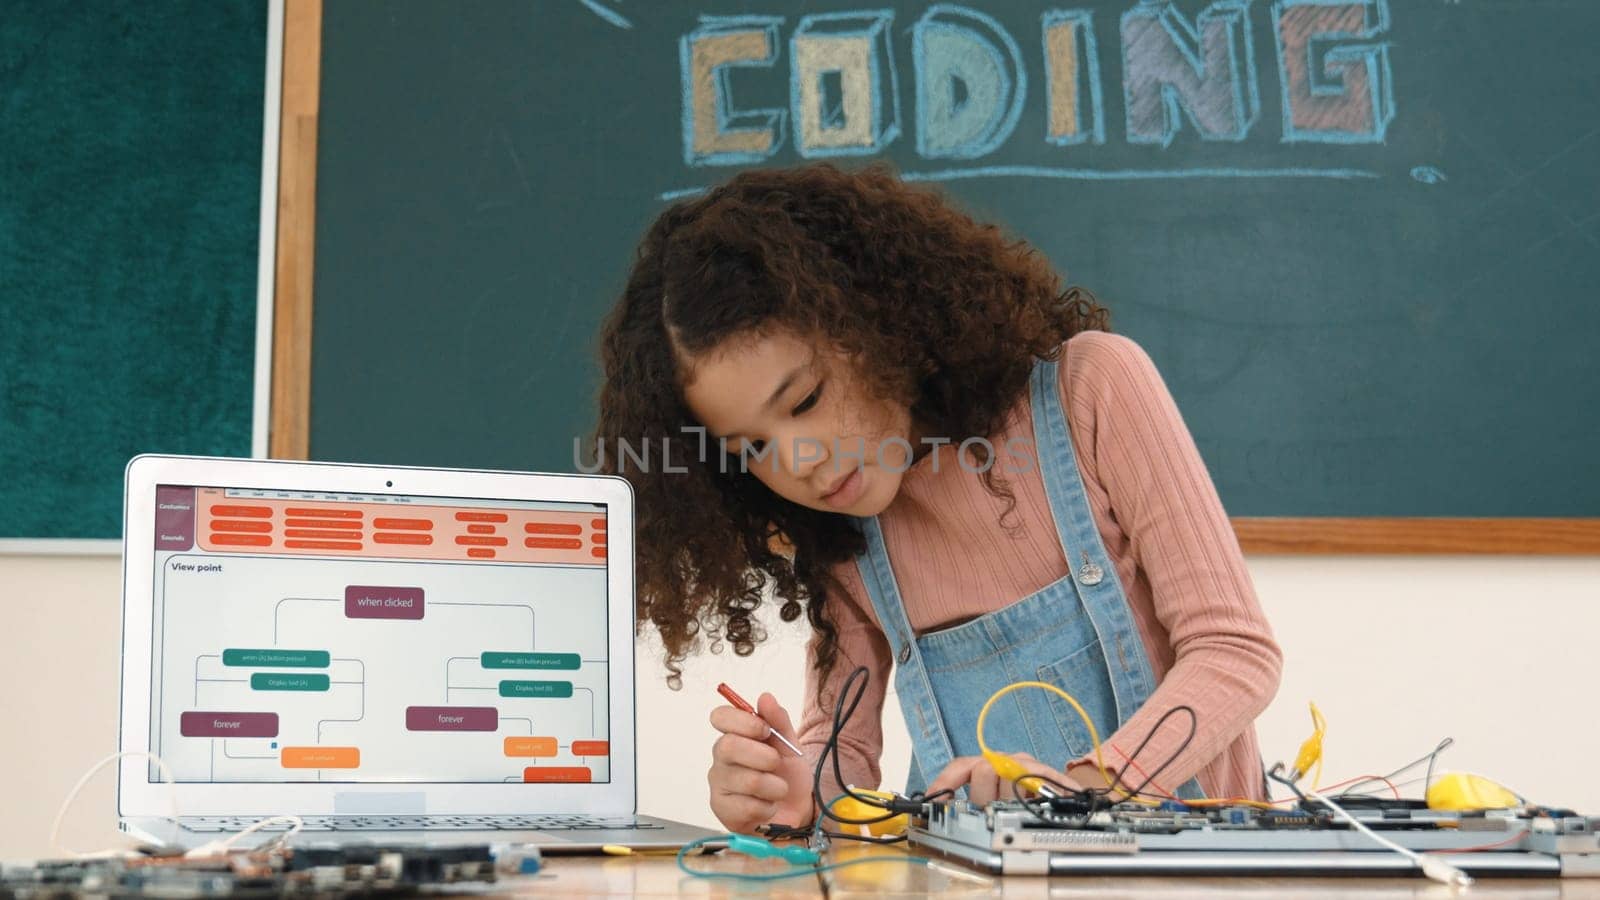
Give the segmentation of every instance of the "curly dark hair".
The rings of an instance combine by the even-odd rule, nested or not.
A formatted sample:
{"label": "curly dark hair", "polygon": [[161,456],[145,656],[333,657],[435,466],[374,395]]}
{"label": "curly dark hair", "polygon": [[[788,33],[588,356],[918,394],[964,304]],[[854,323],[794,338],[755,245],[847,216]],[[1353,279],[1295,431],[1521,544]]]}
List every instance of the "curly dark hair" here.
{"label": "curly dark hair", "polygon": [[[650,227],[639,248],[622,296],[602,327],[601,346],[604,374],[595,447],[601,470],[629,478],[637,501],[637,610],[639,623],[654,623],[665,646],[669,686],[681,687],[682,662],[704,634],[717,652],[725,639],[741,657],[766,637],[753,617],[769,585],[783,622],[805,614],[814,632],[819,689],[834,664],[838,645],[825,600],[840,587],[829,571],[865,548],[853,520],[781,499],[751,474],[703,452],[704,438],[684,399],[684,364],[735,336],[783,331],[835,346],[858,361],[862,382],[909,407],[914,420],[952,438],[995,435],[1020,397],[1036,359],[1055,358],[1070,335],[1107,328],[1107,312],[1085,290],[1063,289],[1059,277],[1039,252],[954,208],[935,191],[910,186],[882,166],[852,172],[824,164],[741,172],[725,184],[666,209]],[[674,467],[628,465],[624,445],[662,450]],[[989,492],[1016,504],[996,465],[986,465],[982,477]]]}

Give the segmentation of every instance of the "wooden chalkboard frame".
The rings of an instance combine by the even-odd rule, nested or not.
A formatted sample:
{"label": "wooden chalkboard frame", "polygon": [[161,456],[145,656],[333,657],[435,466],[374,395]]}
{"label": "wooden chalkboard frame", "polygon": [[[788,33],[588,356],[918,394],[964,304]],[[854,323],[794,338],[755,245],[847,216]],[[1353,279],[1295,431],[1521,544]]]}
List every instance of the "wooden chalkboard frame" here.
{"label": "wooden chalkboard frame", "polygon": [[308,460],[309,435],[312,301],[317,143],[317,120],[320,92],[322,0],[285,0],[279,138],[276,255],[269,440],[268,453],[271,458]]}
{"label": "wooden chalkboard frame", "polygon": [[[309,447],[312,297],[317,129],[321,40],[322,0],[286,0],[277,223],[278,229],[270,439],[270,455],[275,458],[308,459]],[[1459,554],[1600,555],[1600,518],[1455,518],[1407,517],[1331,518],[1233,517],[1232,523],[1244,552],[1258,555]]]}

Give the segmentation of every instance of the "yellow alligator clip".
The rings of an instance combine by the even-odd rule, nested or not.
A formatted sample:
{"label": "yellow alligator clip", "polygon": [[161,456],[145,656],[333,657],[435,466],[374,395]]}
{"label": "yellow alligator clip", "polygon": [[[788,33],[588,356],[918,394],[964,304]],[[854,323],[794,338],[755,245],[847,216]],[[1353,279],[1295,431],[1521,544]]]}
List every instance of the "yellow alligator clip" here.
{"label": "yellow alligator clip", "polygon": [[1288,775],[1289,780],[1296,782],[1306,775],[1313,767],[1317,767],[1319,782],[1323,750],[1323,741],[1327,728],[1325,719],[1314,702],[1309,705],[1314,728],[1313,733],[1302,743],[1292,768]]}

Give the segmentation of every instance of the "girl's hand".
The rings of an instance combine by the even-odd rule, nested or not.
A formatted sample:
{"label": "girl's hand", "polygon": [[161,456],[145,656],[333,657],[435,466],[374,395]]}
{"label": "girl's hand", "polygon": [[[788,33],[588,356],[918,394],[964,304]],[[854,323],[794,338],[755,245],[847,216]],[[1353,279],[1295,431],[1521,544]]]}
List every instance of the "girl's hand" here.
{"label": "girl's hand", "polygon": [[[953,790],[964,786],[968,787],[968,800],[975,805],[986,804],[996,799],[1008,799],[1012,796],[1010,781],[1003,779],[983,756],[956,757],[927,787],[926,793],[930,795],[940,790]],[[1081,785],[1060,771],[1040,762],[1027,753],[1006,754],[1023,765],[1030,773],[1041,775],[1072,789],[1080,789]],[[1037,782],[1024,781],[1024,791],[1037,787]]]}
{"label": "girl's hand", "polygon": [[768,735],[768,723],[790,741],[798,743],[789,715],[770,693],[762,693],[756,705],[761,718],[727,705],[717,707],[710,714],[711,725],[722,733],[713,746],[713,761],[707,775],[712,812],[730,832],[753,833],[757,826],[773,822],[796,826],[809,825],[814,818],[811,765]]}

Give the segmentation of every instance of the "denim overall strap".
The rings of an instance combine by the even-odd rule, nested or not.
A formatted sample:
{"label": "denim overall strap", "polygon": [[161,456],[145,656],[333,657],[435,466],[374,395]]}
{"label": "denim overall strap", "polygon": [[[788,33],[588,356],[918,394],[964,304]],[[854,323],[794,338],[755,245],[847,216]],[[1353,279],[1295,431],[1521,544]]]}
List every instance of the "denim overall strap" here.
{"label": "denim overall strap", "polygon": [[[1127,722],[1152,694],[1157,683],[1144,642],[1133,619],[1122,585],[1095,523],[1077,461],[1059,388],[1059,362],[1043,359],[1035,365],[1030,378],[1031,402],[1036,456],[1052,514],[1079,598],[1103,646],[1119,721]],[[1203,796],[1197,781],[1192,780],[1178,789],[1178,796],[1194,799]]]}
{"label": "denim overall strap", "polygon": [[1051,512],[1079,597],[1105,649],[1120,721],[1127,721],[1154,689],[1155,679],[1115,569],[1101,539],[1088,502],[1060,398],[1057,361],[1044,360],[1035,365],[1030,380],[1035,451]]}
{"label": "denim overall strap", "polygon": [[920,786],[944,769],[956,756],[945,727],[914,631],[907,617],[878,519],[874,516],[857,520],[867,541],[867,551],[857,556],[856,563],[876,615],[896,661],[894,681],[913,746],[913,781]]}

